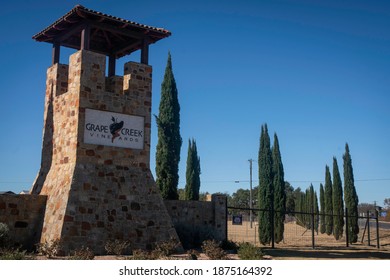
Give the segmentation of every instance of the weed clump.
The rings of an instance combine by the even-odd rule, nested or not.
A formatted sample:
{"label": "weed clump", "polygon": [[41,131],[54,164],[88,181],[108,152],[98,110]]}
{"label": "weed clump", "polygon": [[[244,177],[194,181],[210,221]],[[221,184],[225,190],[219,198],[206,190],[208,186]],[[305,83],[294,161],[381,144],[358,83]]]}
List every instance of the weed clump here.
{"label": "weed clump", "polygon": [[172,238],[171,240],[159,242],[155,244],[155,249],[152,251],[156,254],[161,256],[162,257],[167,257],[177,252],[177,249],[180,245],[180,243],[176,240]]}
{"label": "weed clump", "polygon": [[258,260],[263,259],[264,254],[263,253],[260,248],[257,247],[250,243],[246,242],[239,244],[238,255],[238,257],[243,260]]}
{"label": "weed clump", "polygon": [[228,259],[228,257],[225,251],[221,248],[219,243],[214,240],[207,240],[203,242],[201,247],[203,252],[204,252],[207,257],[212,260],[224,260]]}
{"label": "weed clump", "polygon": [[117,240],[110,240],[106,242],[105,247],[106,252],[111,255],[122,255],[127,251],[130,246],[131,245],[129,241],[120,240],[116,239]]}
{"label": "weed clump", "polygon": [[41,255],[45,256],[48,258],[53,258],[57,256],[59,256],[63,246],[62,247],[62,243],[60,239],[57,239],[55,240],[38,244],[37,247],[37,252]]}
{"label": "weed clump", "polygon": [[93,260],[95,256],[92,250],[87,247],[82,246],[81,248],[73,251],[71,255],[71,256],[68,257],[69,260]]}
{"label": "weed clump", "polygon": [[11,247],[10,244],[10,240],[9,229],[7,225],[3,223],[0,223],[0,248],[6,248]]}

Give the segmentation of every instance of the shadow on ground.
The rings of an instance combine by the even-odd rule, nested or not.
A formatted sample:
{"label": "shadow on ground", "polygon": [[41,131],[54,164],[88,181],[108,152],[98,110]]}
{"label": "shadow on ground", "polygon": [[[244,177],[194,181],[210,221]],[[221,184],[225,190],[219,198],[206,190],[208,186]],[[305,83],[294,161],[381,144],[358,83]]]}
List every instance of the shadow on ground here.
{"label": "shadow on ground", "polygon": [[364,249],[358,248],[334,248],[336,247],[329,248],[323,247],[321,248],[312,249],[292,248],[264,249],[265,254],[276,260],[291,259],[301,260],[310,259],[323,259],[321,260],[330,259],[364,259],[368,260],[375,259],[390,259],[390,251],[386,251],[380,250],[373,248]]}

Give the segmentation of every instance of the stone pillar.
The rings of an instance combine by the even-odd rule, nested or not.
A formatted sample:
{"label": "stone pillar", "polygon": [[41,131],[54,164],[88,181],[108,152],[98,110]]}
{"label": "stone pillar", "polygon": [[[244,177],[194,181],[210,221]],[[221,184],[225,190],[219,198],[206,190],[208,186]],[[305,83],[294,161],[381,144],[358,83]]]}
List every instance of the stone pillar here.
{"label": "stone pillar", "polygon": [[148,65],[133,62],[129,62],[124,65],[124,75],[123,94],[129,98],[129,102],[126,104],[125,109],[129,114],[137,115],[145,117],[145,134],[144,149],[140,154],[140,164],[147,168],[150,168],[150,146],[151,124],[152,89],[152,67]]}
{"label": "stone pillar", "polygon": [[56,96],[63,94],[67,91],[68,83],[68,65],[60,64],[57,63],[50,67],[47,71],[45,100],[44,117],[43,139],[41,159],[41,166],[37,176],[33,184],[31,191],[32,194],[39,194],[42,188],[44,182],[52,164],[53,148],[53,102]]}
{"label": "stone pillar", "polygon": [[[126,63],[122,89],[118,85],[119,78],[109,79],[105,78],[105,56],[90,51],[82,50],[70,56],[68,91],[60,95],[56,95],[53,100],[53,146],[52,163],[40,193],[48,196],[48,200],[42,234],[41,242],[59,239],[63,241],[65,253],[86,245],[98,254],[105,254],[104,245],[108,240],[119,239],[130,241],[133,249],[138,248],[146,249],[152,247],[155,242],[166,241],[172,238],[179,240],[150,170],[151,80],[152,70],[150,66],[134,63]],[[84,142],[87,109],[98,111],[102,114],[125,114],[144,118],[144,127],[143,148],[139,149],[124,148],[113,146],[90,144]],[[115,82],[106,86],[106,80]],[[95,131],[106,137],[100,129]]]}
{"label": "stone pillar", "polygon": [[212,197],[212,201],[214,214],[215,228],[215,235],[218,235],[214,237],[217,240],[227,240],[227,199],[226,195],[217,194],[213,194]]}

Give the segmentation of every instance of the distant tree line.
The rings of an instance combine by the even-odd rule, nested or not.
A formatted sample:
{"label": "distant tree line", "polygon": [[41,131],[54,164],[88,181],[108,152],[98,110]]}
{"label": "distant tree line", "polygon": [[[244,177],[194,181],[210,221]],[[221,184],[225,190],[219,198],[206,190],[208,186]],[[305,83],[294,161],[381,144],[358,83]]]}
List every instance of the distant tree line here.
{"label": "distant tree line", "polygon": [[[284,223],[285,214],[295,217],[298,224],[308,229],[314,228],[316,232],[325,233],[329,235],[334,235],[335,239],[340,239],[344,234],[343,230],[344,224],[345,208],[348,208],[348,231],[350,244],[357,242],[357,236],[359,232],[358,223],[358,198],[354,183],[352,164],[348,143],[345,147],[345,152],[343,156],[344,182],[344,189],[342,183],[336,157],[333,158],[333,179],[329,167],[325,165],[325,185],[320,184],[319,197],[312,184],[304,192],[299,187],[295,189],[290,183],[284,180],[278,139],[275,133],[273,150],[270,147],[267,127],[265,124],[262,128],[262,134],[260,142],[259,161],[259,186],[254,187],[252,193],[252,197],[258,197],[254,204],[259,209],[269,209],[273,208],[274,215],[271,217],[270,211],[264,211],[254,212],[258,214],[259,224],[259,237],[261,244],[269,244],[272,233],[271,224],[274,223],[274,232],[275,242],[280,242],[283,238],[284,227],[278,227],[278,223]],[[246,189],[239,189],[234,193],[228,196],[228,205],[235,207],[246,208],[250,207],[249,202],[250,191]],[[248,214],[249,210],[231,210],[232,213],[237,213]],[[283,177],[283,190],[277,185],[278,181],[282,181]],[[314,213],[314,225],[312,224],[311,213]]]}

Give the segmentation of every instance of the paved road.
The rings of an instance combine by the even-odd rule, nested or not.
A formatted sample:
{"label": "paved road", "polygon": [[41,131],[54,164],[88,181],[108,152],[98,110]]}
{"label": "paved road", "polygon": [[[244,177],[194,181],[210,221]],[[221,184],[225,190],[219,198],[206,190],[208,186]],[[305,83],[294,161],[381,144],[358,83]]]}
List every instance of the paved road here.
{"label": "paved road", "polygon": [[[379,222],[379,228],[382,229],[390,229],[390,223],[388,222]],[[371,227],[371,224],[370,225]]]}
{"label": "paved road", "polygon": [[[380,220],[379,225],[379,229],[385,229],[390,230],[390,223],[388,222],[381,222]],[[366,223],[366,220],[362,219],[359,219],[359,226],[360,228],[364,228]],[[375,229],[376,227],[376,222],[373,218],[373,220],[370,219],[370,227],[371,229]]]}

